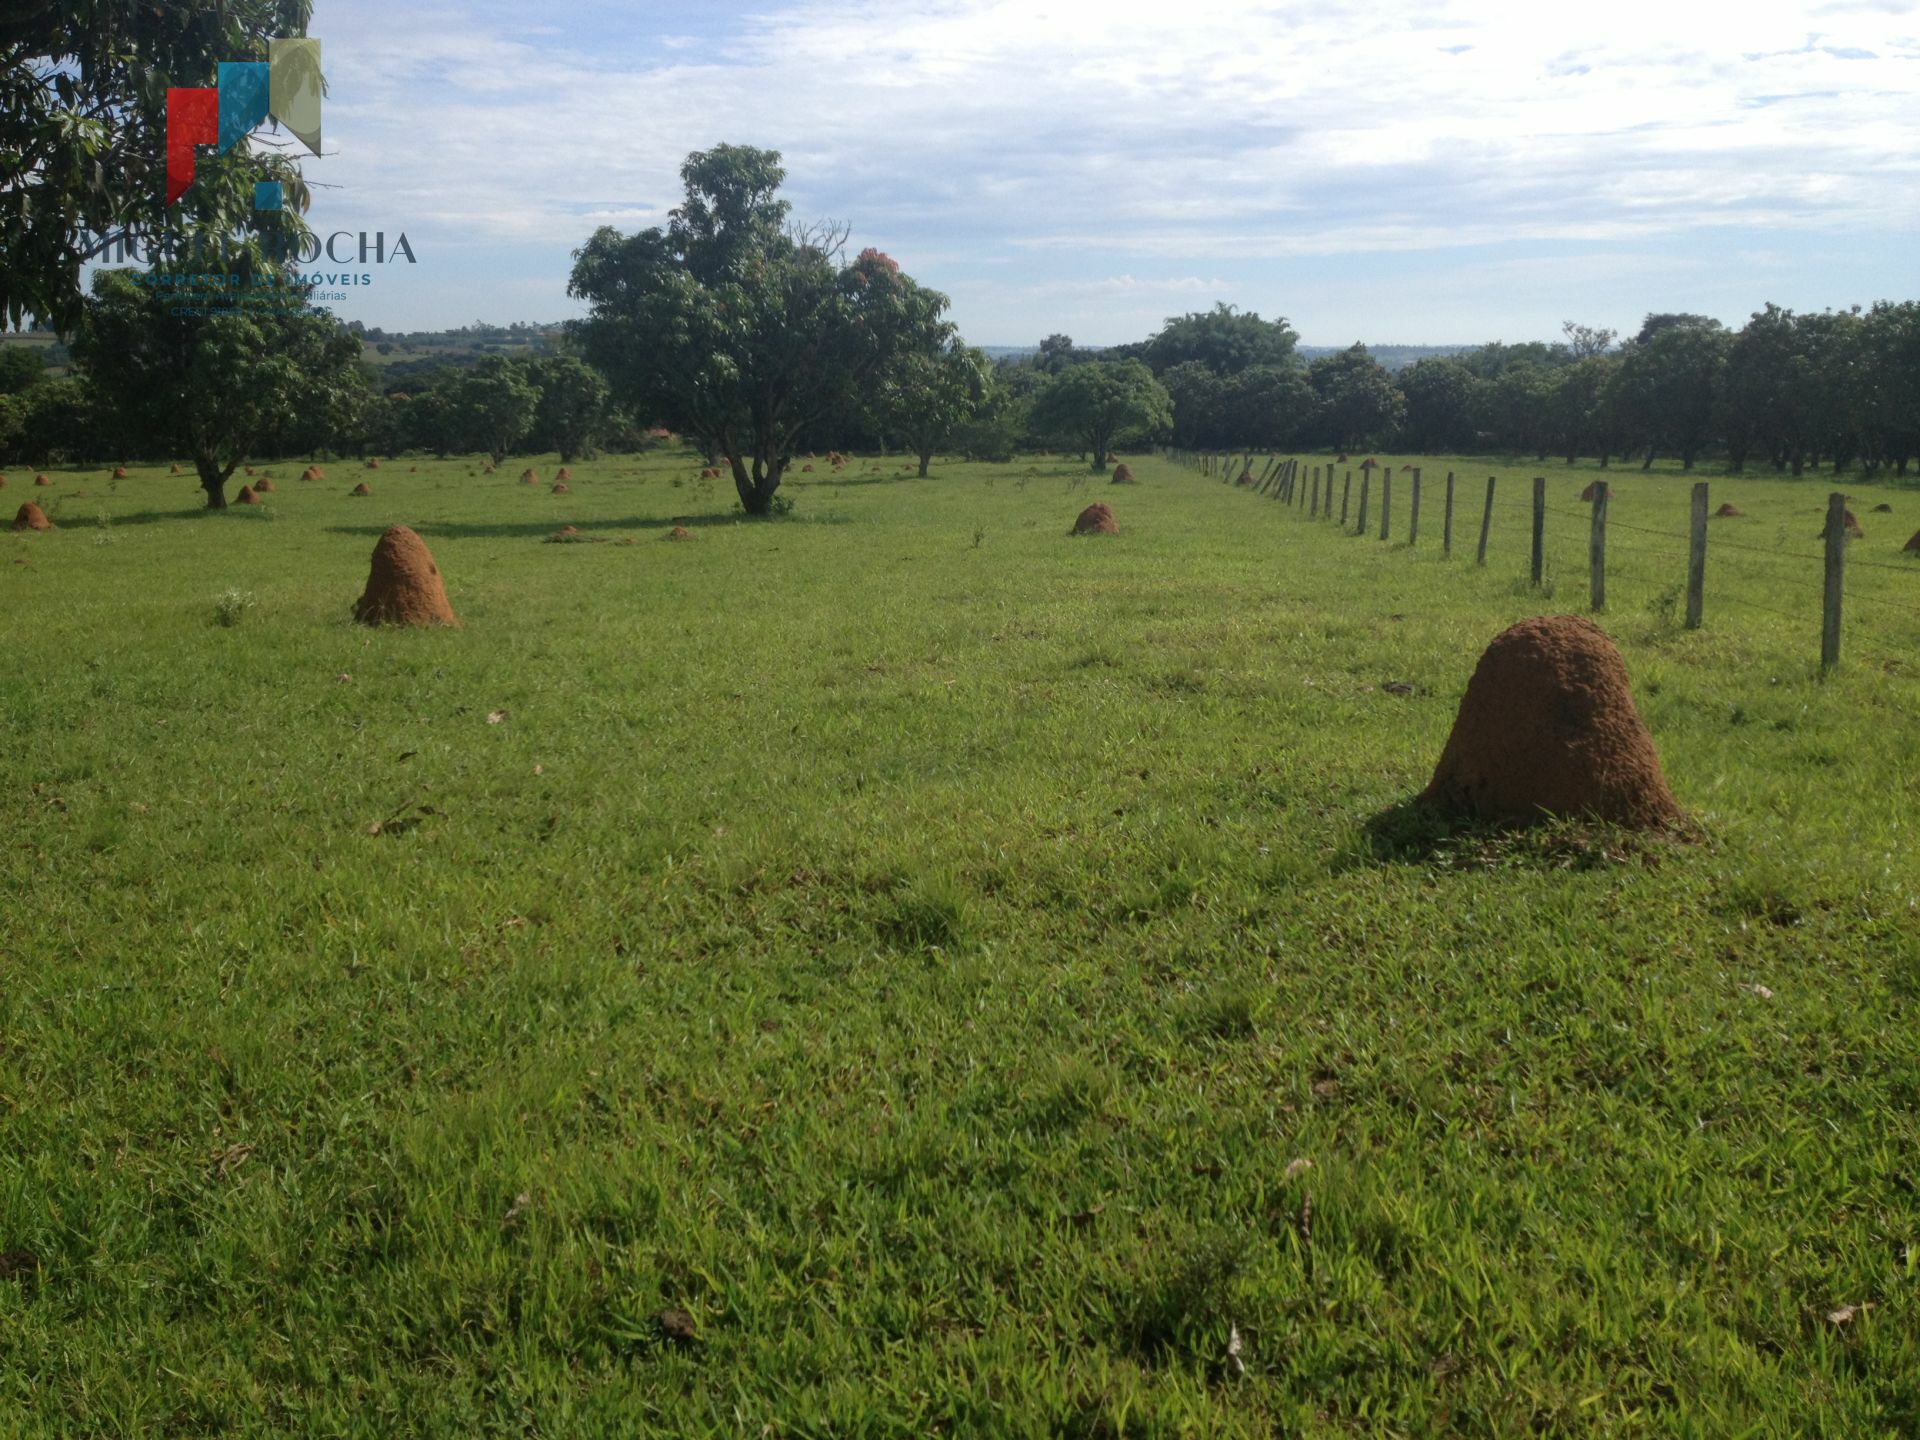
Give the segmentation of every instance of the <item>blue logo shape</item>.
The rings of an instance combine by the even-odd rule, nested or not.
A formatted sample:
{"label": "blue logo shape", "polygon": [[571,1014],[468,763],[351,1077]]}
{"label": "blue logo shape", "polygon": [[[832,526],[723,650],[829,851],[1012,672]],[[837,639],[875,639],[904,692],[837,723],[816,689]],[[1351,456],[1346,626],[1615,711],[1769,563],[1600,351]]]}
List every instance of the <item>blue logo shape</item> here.
{"label": "blue logo shape", "polygon": [[271,68],[266,62],[220,62],[218,66],[218,134],[216,154],[225,154],[268,118]]}
{"label": "blue logo shape", "polygon": [[278,181],[256,181],[254,196],[254,209],[261,211],[281,211],[284,206],[284,190],[283,183]]}

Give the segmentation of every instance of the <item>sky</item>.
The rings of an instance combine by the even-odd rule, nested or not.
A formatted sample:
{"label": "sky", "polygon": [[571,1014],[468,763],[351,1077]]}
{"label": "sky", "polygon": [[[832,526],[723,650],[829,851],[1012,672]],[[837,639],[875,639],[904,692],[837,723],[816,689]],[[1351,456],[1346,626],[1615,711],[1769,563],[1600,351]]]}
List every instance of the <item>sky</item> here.
{"label": "sky", "polygon": [[629,232],[666,222],[687,153],[726,142],[782,151],[795,218],[847,222],[854,249],[874,244],[953,301],[952,315],[971,344],[1022,345],[1060,331],[1089,346],[1143,339],[1170,316],[1224,302],[1290,321],[1309,345],[1553,340],[1566,319],[1633,332],[1648,311],[1700,311],[1736,325],[1769,300],[1802,311],[1920,295],[1920,1],[1616,0],[1583,9],[1510,0],[1230,3],[1220,0],[891,0],[634,3],[630,0],[478,0],[455,7],[387,0],[314,0],[328,83],[323,157],[305,161],[317,231],[405,233],[418,263],[376,266],[335,312],[394,330],[559,319],[580,312],[565,294],[572,251],[602,224]]}

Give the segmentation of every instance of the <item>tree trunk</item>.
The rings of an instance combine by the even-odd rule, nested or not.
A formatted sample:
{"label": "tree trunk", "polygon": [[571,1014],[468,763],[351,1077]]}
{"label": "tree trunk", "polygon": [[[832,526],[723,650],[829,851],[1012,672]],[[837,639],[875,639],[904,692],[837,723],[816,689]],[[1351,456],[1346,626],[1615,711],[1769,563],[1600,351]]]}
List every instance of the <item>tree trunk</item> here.
{"label": "tree trunk", "polygon": [[196,470],[207,498],[206,508],[213,510],[228,508],[224,487],[234,467],[230,465],[222,470],[215,461],[204,458],[196,458]]}
{"label": "tree trunk", "polygon": [[922,449],[919,453],[919,461],[918,476],[923,479],[928,477],[932,453],[931,449]]}
{"label": "tree trunk", "polygon": [[1650,471],[1651,467],[1656,455],[1656,447],[1649,444],[1642,467],[1643,472]]}
{"label": "tree trunk", "polygon": [[562,444],[559,449],[559,461],[562,466],[570,465],[574,456],[574,452],[570,446]]}
{"label": "tree trunk", "polygon": [[744,510],[751,516],[765,516],[771,513],[773,498],[779,486],[785,463],[780,457],[766,460],[756,458],[751,470],[742,457],[735,454],[727,457],[736,483],[736,489]]}

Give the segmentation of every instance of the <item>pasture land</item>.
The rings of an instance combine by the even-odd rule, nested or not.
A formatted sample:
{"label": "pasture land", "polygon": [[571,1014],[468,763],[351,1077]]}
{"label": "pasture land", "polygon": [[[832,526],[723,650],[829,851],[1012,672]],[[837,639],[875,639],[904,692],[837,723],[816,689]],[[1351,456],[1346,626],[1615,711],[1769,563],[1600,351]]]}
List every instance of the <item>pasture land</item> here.
{"label": "pasture land", "polygon": [[[4,538],[0,896],[0,1427],[15,1435],[625,1435],[1912,1434],[1920,1430],[1920,572],[1859,567],[1841,670],[1817,680],[1823,478],[1714,480],[1747,515],[1710,556],[1706,629],[1678,629],[1686,483],[1617,469],[1609,613],[1674,791],[1704,832],[1686,845],[1559,825],[1523,838],[1439,834],[1398,807],[1426,782],[1480,648],[1514,619],[1585,606],[1584,467],[1550,466],[1549,597],[1526,587],[1526,516],[1503,513],[1483,572],[1465,541],[1443,562],[1434,477],[1458,468],[1470,536],[1487,465],[1430,460],[1420,547],[1354,538],[1159,460],[1112,488],[1070,461],[795,475],[788,518],[736,523],[732,493],[683,456],[579,463],[564,497],[462,461],[400,460],[306,485],[283,463],[266,506],[205,516],[190,476],[12,472],[3,500],[41,499],[61,529]],[[394,634],[348,623],[376,535],[400,521],[427,538],[464,629]],[[1860,486],[1858,559],[1897,566],[1920,493]],[[1119,537],[1069,541],[1074,513],[1096,498],[1116,506]],[[1535,467],[1495,467],[1515,503]],[[541,543],[566,522],[600,543]]]}

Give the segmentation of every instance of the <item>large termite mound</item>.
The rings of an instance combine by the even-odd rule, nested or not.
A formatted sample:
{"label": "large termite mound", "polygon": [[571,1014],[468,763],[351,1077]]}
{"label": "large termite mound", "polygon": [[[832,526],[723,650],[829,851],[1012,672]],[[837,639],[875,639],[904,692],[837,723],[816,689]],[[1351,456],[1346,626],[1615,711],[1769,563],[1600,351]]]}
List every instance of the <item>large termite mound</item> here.
{"label": "large termite mound", "polygon": [[1659,828],[1677,824],[1683,816],[1666,783],[1651,738],[1634,705],[1623,660],[1607,634],[1584,616],[1547,616],[1524,621],[1503,632],[1488,646],[1469,682],[1453,730],[1422,800],[1469,819],[1524,824],[1549,816],[1585,816],[1639,828]]}
{"label": "large termite mound", "polygon": [[1916,532],[1909,540],[1903,548],[1903,553],[1920,553],[1920,532]]}
{"label": "large termite mound", "polygon": [[1119,534],[1116,520],[1111,507],[1104,503],[1095,503],[1085,508],[1076,519],[1071,533],[1075,535],[1108,534]]}
{"label": "large termite mound", "polygon": [[349,494],[353,496],[369,496],[373,493],[367,483],[363,481],[357,484]]}
{"label": "large termite mound", "polygon": [[1714,518],[1734,518],[1743,516],[1744,513],[1730,502],[1721,505],[1714,513]]}
{"label": "large termite mound", "polygon": [[1135,484],[1135,476],[1129,465],[1123,462],[1116,465],[1111,478],[1111,484]]}
{"label": "large termite mound", "polygon": [[409,526],[394,526],[385,531],[374,549],[366,589],[354,607],[355,620],[368,625],[456,626],[458,622],[447,599],[442,578],[424,542]]}
{"label": "large termite mound", "polygon": [[303,473],[301,479],[308,482],[322,481],[326,478],[323,471],[318,465],[309,465]]}
{"label": "large termite mound", "polygon": [[27,502],[20,507],[12,526],[15,532],[35,531],[48,531],[55,528],[38,505],[32,502]]}
{"label": "large termite mound", "polygon": [[256,505],[260,503],[257,494],[251,486],[243,485],[236,498],[236,503],[242,505]]}

